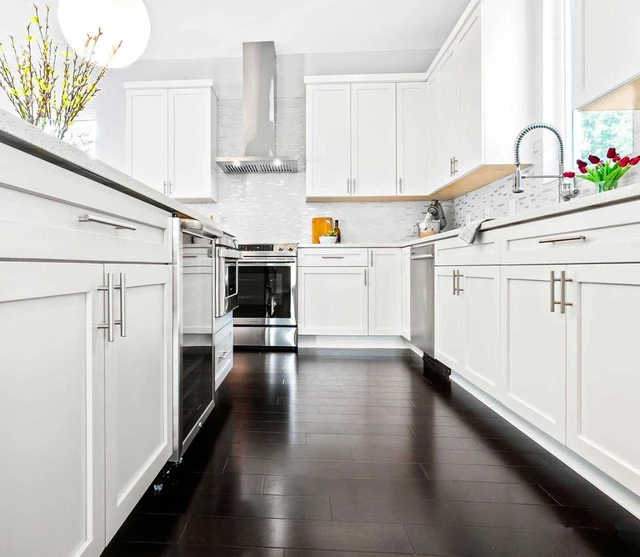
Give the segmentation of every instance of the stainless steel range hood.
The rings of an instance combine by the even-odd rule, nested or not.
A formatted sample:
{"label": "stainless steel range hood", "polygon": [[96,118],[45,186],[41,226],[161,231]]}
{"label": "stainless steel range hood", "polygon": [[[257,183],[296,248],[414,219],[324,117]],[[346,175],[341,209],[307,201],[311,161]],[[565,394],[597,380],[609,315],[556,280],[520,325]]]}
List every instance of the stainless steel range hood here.
{"label": "stainless steel range hood", "polygon": [[276,156],[275,148],[276,138],[275,127],[276,109],[275,105],[276,93],[276,59],[274,42],[252,42],[243,44],[243,94],[244,116],[244,156],[230,157],[217,157],[216,162],[223,172],[231,174],[253,173],[298,172],[298,157]]}

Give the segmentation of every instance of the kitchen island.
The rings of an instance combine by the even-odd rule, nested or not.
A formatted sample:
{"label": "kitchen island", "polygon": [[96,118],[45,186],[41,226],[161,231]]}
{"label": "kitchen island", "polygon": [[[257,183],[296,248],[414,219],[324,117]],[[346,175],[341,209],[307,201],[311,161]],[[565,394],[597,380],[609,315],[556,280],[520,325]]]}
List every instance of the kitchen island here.
{"label": "kitchen island", "polygon": [[99,556],[172,455],[174,414],[173,387],[175,370],[172,233],[174,217],[209,220],[183,205],[0,110],[0,345],[3,358],[0,394],[0,438],[3,448],[0,554],[13,556],[58,555]]}

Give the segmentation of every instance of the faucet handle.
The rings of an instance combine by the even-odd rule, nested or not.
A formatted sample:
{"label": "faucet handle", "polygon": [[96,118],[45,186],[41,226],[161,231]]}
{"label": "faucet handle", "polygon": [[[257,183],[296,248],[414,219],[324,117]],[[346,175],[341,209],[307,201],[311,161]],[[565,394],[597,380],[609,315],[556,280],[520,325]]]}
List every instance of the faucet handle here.
{"label": "faucet handle", "polygon": [[514,183],[512,188],[512,192],[518,194],[523,193],[524,191],[521,186],[522,180],[522,175],[520,165],[516,165],[516,169],[513,175]]}

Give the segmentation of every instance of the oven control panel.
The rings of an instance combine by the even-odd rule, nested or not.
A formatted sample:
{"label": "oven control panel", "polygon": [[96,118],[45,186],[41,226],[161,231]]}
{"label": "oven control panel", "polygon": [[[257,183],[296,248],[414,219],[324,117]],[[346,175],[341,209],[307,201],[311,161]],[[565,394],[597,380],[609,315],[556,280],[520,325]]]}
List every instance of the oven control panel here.
{"label": "oven control panel", "polygon": [[261,254],[266,255],[297,255],[297,244],[293,243],[283,243],[281,244],[240,244],[239,249],[246,253],[251,253],[257,255]]}

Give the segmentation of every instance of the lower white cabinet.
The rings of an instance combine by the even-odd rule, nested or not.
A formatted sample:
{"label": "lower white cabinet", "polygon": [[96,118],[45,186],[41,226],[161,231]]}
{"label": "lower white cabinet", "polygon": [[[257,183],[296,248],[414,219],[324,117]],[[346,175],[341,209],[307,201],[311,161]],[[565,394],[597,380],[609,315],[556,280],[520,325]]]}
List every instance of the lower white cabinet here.
{"label": "lower white cabinet", "polygon": [[[167,265],[111,265],[76,263],[0,262],[0,332],[3,372],[0,376],[0,442],[3,448],[3,477],[12,479],[3,483],[0,522],[6,535],[0,536],[0,554],[9,556],[52,555],[63,557],[98,557],[171,454],[170,399],[171,325],[171,267]],[[114,289],[112,298],[114,311],[113,343],[102,325],[108,324],[108,293],[103,289],[110,274],[115,287],[121,286],[121,276],[125,276],[126,290]],[[33,535],[33,524],[38,524],[38,535]],[[126,337],[121,336],[123,317]]]}
{"label": "lower white cabinet", "polygon": [[502,320],[501,347],[506,387],[502,402],[518,414],[560,442],[565,442],[566,381],[565,364],[567,349],[565,334],[565,316],[558,305],[551,306],[551,301],[560,299],[561,285],[557,282],[552,284],[551,273],[558,279],[566,268],[562,266],[532,266],[506,266],[502,268]]}
{"label": "lower white cabinet", "polygon": [[458,270],[453,267],[435,267],[435,274],[435,358],[455,371],[461,371],[464,358],[464,348],[462,344],[462,334],[463,330],[462,319],[462,299],[457,295],[455,274]]}
{"label": "lower white cabinet", "polygon": [[503,379],[500,368],[500,266],[465,266],[460,268],[444,267],[436,267],[436,358],[462,375],[468,380],[494,396],[501,392],[503,385]]}
{"label": "lower white cabinet", "polygon": [[640,405],[637,400],[640,389],[640,374],[638,370],[640,351],[638,317],[640,313],[640,264],[588,265],[567,267],[567,277],[573,281],[567,285],[567,300],[574,305],[567,308],[567,445],[574,451],[636,493],[640,495],[640,445],[634,439],[636,425],[640,422]]}
{"label": "lower white cabinet", "polygon": [[393,336],[402,334],[402,269],[401,250],[396,248],[375,248],[369,250],[369,316],[368,335],[389,335]]}
{"label": "lower white cabinet", "polygon": [[300,267],[299,272],[298,296],[299,304],[299,333],[309,335],[368,335],[368,269],[364,267]]}
{"label": "lower white cabinet", "polygon": [[[106,530],[107,542],[112,538],[172,454],[171,422],[172,418],[171,379],[172,297],[171,292],[171,265],[105,265],[105,274],[113,274],[115,284],[119,285],[124,277],[126,285],[124,296],[116,290],[116,319],[124,324],[116,327],[116,335],[113,343],[108,342],[105,354],[106,466]],[[123,327],[126,337],[121,336]]]}
{"label": "lower white cabinet", "polygon": [[103,294],[97,290],[103,283],[103,266],[89,264],[0,262],[0,342],[2,357],[2,372],[0,376],[0,445],[2,449],[2,495],[0,501],[0,555],[16,557],[44,555],[63,557],[91,557],[100,555],[105,545],[104,464],[105,449],[104,376],[105,333],[96,327],[103,321]]}

